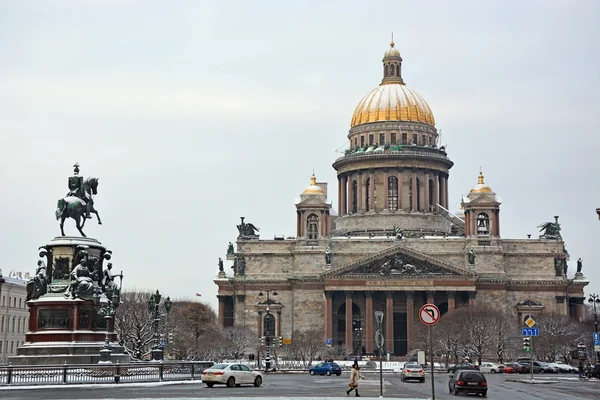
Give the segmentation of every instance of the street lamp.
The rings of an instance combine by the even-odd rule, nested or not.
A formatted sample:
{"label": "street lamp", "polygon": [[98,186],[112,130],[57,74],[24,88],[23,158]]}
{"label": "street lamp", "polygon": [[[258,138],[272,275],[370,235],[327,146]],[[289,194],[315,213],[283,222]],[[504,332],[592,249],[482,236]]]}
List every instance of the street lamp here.
{"label": "street lamp", "polygon": [[359,360],[361,356],[361,344],[362,346],[361,339],[361,333],[363,329],[362,326],[362,318],[358,318],[353,320],[353,329],[357,336],[357,348],[356,352],[358,356]]}
{"label": "street lamp", "polygon": [[106,326],[105,341],[103,346],[100,351],[100,359],[99,363],[111,363],[110,357],[111,353],[110,339],[111,331],[111,321],[114,317],[116,310],[120,303],[119,291],[113,291],[112,296],[107,296],[107,304],[100,306],[100,295],[96,292],[92,298],[94,306],[99,307],[97,311],[99,315],[103,315],[105,320]]}
{"label": "street lamp", "polygon": [[[152,295],[151,295],[148,301],[148,308],[152,315],[154,332],[153,336],[154,340],[154,344],[151,351],[152,358],[151,356],[152,361],[162,361],[164,358],[164,354],[163,349],[159,341],[158,329],[161,315],[159,307],[160,303],[162,297],[158,290]],[[163,303],[166,312],[165,316],[171,311],[172,303],[169,296],[167,299]]]}
{"label": "street lamp", "polygon": [[379,350],[380,371],[380,397],[383,397],[383,390],[382,367],[382,357],[384,342],[384,336],[382,332],[383,327],[384,311],[375,311],[374,313],[376,318],[377,330],[375,337],[377,346]]}
{"label": "street lamp", "polygon": [[270,297],[271,291],[273,296],[278,296],[276,289],[260,289],[258,296],[260,298],[265,296],[263,292],[266,292],[266,315],[264,321],[268,322],[266,325],[263,321],[264,332],[265,342],[266,347],[265,362],[265,372],[268,372],[270,368],[270,356],[271,336],[274,336],[275,332],[271,332],[270,328],[271,323],[270,310]]}
{"label": "street lamp", "polygon": [[[596,294],[591,294],[588,300],[588,302],[592,304],[593,309],[594,319],[595,331],[597,337],[598,335],[598,327],[597,314],[597,310],[596,306],[600,301],[600,297]],[[600,362],[600,351],[595,351],[596,357],[596,363]],[[594,348],[596,348],[595,343],[594,341]]]}

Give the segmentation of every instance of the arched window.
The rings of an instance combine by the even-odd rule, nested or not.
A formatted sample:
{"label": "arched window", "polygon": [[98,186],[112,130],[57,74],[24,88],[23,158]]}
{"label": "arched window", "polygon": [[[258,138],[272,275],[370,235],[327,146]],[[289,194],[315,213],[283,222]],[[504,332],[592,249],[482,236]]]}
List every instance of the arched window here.
{"label": "arched window", "polygon": [[266,336],[275,336],[275,317],[273,314],[269,313],[264,316],[263,323],[263,335]]}
{"label": "arched window", "polygon": [[400,67],[401,66],[397,65],[396,70],[396,76],[400,76]]}
{"label": "arched window", "polygon": [[489,222],[489,217],[485,212],[484,214],[483,212],[478,214],[476,218],[477,234],[486,236],[489,235],[490,231],[489,226],[490,220]]}
{"label": "arched window", "polygon": [[434,207],[434,184],[432,179],[430,179],[429,182],[428,186],[429,196],[429,202],[428,207],[429,211],[432,211]]}
{"label": "arched window", "polygon": [[307,219],[307,235],[309,240],[314,240],[318,239],[318,228],[319,218],[318,216],[314,214],[310,214]]}
{"label": "arched window", "polygon": [[387,77],[388,75],[388,65],[385,65],[384,68],[384,76]]}
{"label": "arched window", "polygon": [[371,207],[370,200],[370,187],[371,183],[370,178],[367,178],[365,184],[365,188],[366,194],[365,199],[366,197],[366,211],[369,211]]}
{"label": "arched window", "polygon": [[389,176],[388,179],[388,210],[394,211],[398,209],[398,180],[396,176]]}
{"label": "arched window", "polygon": [[353,213],[357,213],[358,207],[358,188],[357,181],[355,180],[353,180],[352,187],[352,211]]}
{"label": "arched window", "polygon": [[391,72],[391,76],[394,76],[395,75],[395,71],[393,63],[391,66],[390,64]]}

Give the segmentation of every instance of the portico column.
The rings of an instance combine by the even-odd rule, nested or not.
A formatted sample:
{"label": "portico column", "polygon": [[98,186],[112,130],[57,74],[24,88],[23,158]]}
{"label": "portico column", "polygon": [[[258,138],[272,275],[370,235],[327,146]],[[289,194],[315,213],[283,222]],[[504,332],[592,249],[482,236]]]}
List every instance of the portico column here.
{"label": "portico column", "polygon": [[348,214],[347,213],[347,192],[348,194],[347,186],[348,180],[346,175],[345,175],[343,176],[342,177],[342,188],[341,195],[342,199],[341,204],[341,208],[340,215]]}
{"label": "portico column", "polygon": [[[370,209],[375,210],[375,176],[372,170],[370,172],[369,180],[370,178],[370,183],[369,188],[370,190],[368,195],[370,200],[369,201]],[[368,211],[370,210],[365,210]]]}
{"label": "portico column", "polygon": [[345,324],[345,335],[346,349],[348,352],[352,352],[352,311],[352,292],[345,292],[345,303],[346,307]]}
{"label": "portico column", "polygon": [[448,312],[454,311],[455,309],[455,294],[457,293],[449,291],[448,293],[447,291],[448,299]]}
{"label": "portico column", "polygon": [[418,174],[414,173],[412,175],[412,198],[411,211],[416,211],[418,208],[418,202],[417,204],[418,196],[417,175]]}
{"label": "portico column", "polygon": [[394,353],[393,318],[393,292],[389,291],[386,294],[386,317],[385,315],[386,325],[385,342],[387,351],[392,354]]}
{"label": "portico column", "polygon": [[414,313],[414,291],[405,291],[406,298],[406,302],[407,306],[406,310],[407,316],[407,349],[410,351],[412,348],[413,335]]}
{"label": "portico column", "polygon": [[430,210],[429,188],[429,173],[426,173],[425,176],[423,188],[424,188],[424,203],[423,211],[429,212]]}
{"label": "portico column", "polygon": [[437,204],[440,204],[439,195],[439,178],[437,173],[434,174],[433,179],[434,198],[433,201],[434,207],[437,211]]}
{"label": "portico column", "polygon": [[467,239],[470,235],[469,222],[469,210],[465,210],[464,212],[465,230],[465,237],[467,237]]}
{"label": "portico column", "polygon": [[305,222],[305,212],[303,211],[301,211],[301,222],[300,227],[301,237],[305,237],[305,229],[306,231]]}
{"label": "portico column", "polygon": [[325,236],[326,224],[325,212],[321,210],[320,215],[320,221],[319,225],[320,231],[320,236],[321,238]]}
{"label": "portico column", "polygon": [[301,212],[299,211],[297,211],[297,237],[301,237],[301,227],[302,223],[301,218]]}
{"label": "portico column", "polygon": [[225,313],[225,300],[223,295],[218,295],[218,314],[219,324],[221,327],[225,327],[224,323]]}
{"label": "portico column", "polygon": [[332,316],[332,303],[333,293],[330,291],[326,291],[325,294],[326,298],[325,307],[325,334],[326,338],[332,338],[332,323],[333,325]]}
{"label": "portico column", "polygon": [[386,168],[384,171],[384,186],[383,207],[380,207],[384,210],[388,210],[389,208],[389,183],[388,179],[389,179],[388,175],[388,171]]}
{"label": "portico column", "polygon": [[427,303],[430,304],[434,304],[435,306],[435,291],[427,291]]}
{"label": "portico column", "polygon": [[476,292],[469,292],[468,295],[468,301],[469,307],[475,307],[476,305]]}
{"label": "portico column", "polygon": [[364,293],[366,297],[365,308],[366,308],[365,313],[365,328],[366,350],[367,354],[373,352],[373,306],[373,291],[368,291]]}

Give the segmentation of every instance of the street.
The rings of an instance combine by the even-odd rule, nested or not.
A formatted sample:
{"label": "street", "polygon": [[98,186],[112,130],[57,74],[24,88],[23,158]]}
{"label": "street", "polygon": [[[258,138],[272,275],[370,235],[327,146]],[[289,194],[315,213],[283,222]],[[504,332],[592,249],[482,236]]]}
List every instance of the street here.
{"label": "street", "polygon": [[[264,376],[264,384],[260,387],[246,386],[229,388],[222,386],[208,388],[199,381],[182,383],[158,383],[107,385],[82,385],[56,386],[33,389],[17,388],[0,388],[0,399],[5,400],[18,400],[75,399],[79,400],[96,399],[184,399],[223,398],[293,398],[308,397],[324,399],[329,397],[334,398],[346,398],[347,385],[349,374],[345,372],[340,376],[311,376],[307,374],[268,374]],[[487,374],[489,387],[488,398],[495,399],[544,400],[548,399],[567,400],[600,399],[600,381],[579,381],[574,374],[557,374],[547,375],[537,380],[545,383],[532,384],[510,381],[511,379],[528,380],[528,375]],[[399,374],[383,374],[384,398],[397,399],[431,399],[431,385],[428,378],[425,383],[409,382],[401,382]],[[365,379],[360,381],[359,392],[362,398],[378,398],[380,391],[379,374],[368,372],[362,373]],[[435,378],[436,399],[446,399],[455,398],[453,394],[448,393],[448,373],[439,373]],[[471,398],[474,396],[461,396]]]}

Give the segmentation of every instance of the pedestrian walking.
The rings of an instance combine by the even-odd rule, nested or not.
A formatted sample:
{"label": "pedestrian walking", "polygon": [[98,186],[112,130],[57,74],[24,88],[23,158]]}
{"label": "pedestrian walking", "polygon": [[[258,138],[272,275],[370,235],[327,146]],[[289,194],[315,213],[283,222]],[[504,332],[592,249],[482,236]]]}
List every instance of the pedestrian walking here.
{"label": "pedestrian walking", "polygon": [[360,375],[358,363],[354,363],[351,369],[349,384],[348,384],[350,388],[346,391],[347,396],[349,396],[351,391],[353,390],[355,391],[355,395],[356,397],[360,397],[360,395],[358,391],[358,383],[359,379],[364,379],[364,377]]}
{"label": "pedestrian walking", "polygon": [[583,378],[584,374],[584,367],[582,361],[580,360],[578,369],[579,373],[579,378]]}

